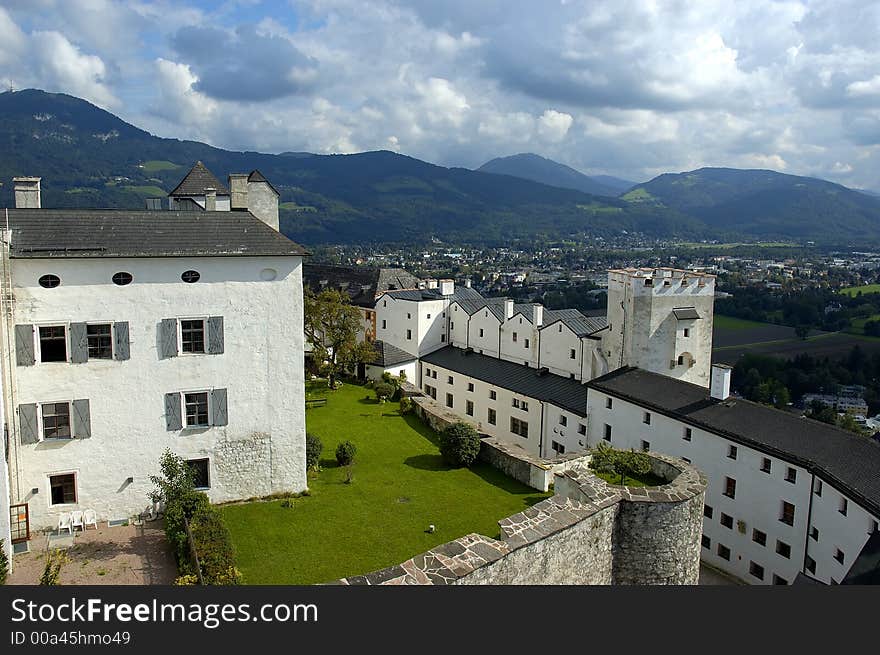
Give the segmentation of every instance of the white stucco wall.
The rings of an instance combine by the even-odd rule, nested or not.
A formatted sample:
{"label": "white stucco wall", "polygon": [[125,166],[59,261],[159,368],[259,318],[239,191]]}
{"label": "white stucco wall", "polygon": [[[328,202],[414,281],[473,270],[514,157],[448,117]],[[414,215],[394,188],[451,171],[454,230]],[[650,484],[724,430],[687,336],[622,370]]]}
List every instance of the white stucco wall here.
{"label": "white stucco wall", "polygon": [[[554,324],[542,328],[540,332],[540,366],[548,368],[551,373],[567,377],[574,373],[576,379],[591,379],[590,351],[587,347],[586,339],[581,339],[563,322],[559,321]],[[575,350],[575,358],[571,358],[571,350]],[[581,366],[584,361],[583,369]]]}
{"label": "white stucco wall", "polygon": [[[791,583],[804,565],[804,547],[809,529],[813,524],[820,529],[820,542],[809,541],[808,552],[817,563],[817,577],[826,582],[833,578],[838,582],[843,578],[866,540],[872,517],[850,499],[848,516],[844,517],[837,511],[841,494],[825,483],[822,498],[813,495],[813,505],[810,511],[812,476],[806,469],[776,457],[651,411],[650,426],[643,422],[646,409],[612,396],[612,409],[606,407],[607,395],[591,389],[588,394],[589,443],[592,447],[604,439],[604,425],[612,425],[612,446],[623,449],[641,449],[643,440],[648,442],[651,450],[688,459],[709,478],[705,504],[713,508],[713,517],[704,517],[703,534],[711,539],[711,547],[702,549],[701,559],[752,584],[772,584],[774,574]],[[783,500],[795,505],[794,525],[790,526],[780,521]],[[727,476],[737,481],[735,498],[731,499],[723,494]],[[751,561],[764,568],[764,580],[759,580],[749,573]],[[791,547],[791,555],[787,558],[777,553],[777,539]],[[718,542],[732,550],[729,562],[717,555]],[[767,534],[765,547],[752,540],[755,528]],[[837,546],[846,553],[845,565],[841,566],[833,558]],[[722,512],[733,517],[733,529],[726,528],[720,522]],[[795,483],[786,481],[788,467],[796,470]],[[771,460],[770,474],[761,470],[763,458]],[[730,445],[737,446],[736,459],[728,457]],[[685,427],[691,427],[691,441],[684,440]],[[740,520],[745,522],[745,533],[740,532],[738,524]]]}
{"label": "white stucco wall", "polygon": [[417,376],[418,360],[388,367],[372,365],[366,365],[366,378],[375,381],[381,381],[383,373],[388,372],[395,377],[399,377],[401,371],[405,373],[407,381],[413,383],[417,383]]}
{"label": "white stucco wall", "polygon": [[[10,570],[12,566],[12,552],[10,530],[10,522],[9,501],[10,497],[9,488],[9,473],[5,453],[7,452],[6,447],[6,437],[0,431],[0,537],[3,541],[3,548],[7,556]],[[6,420],[4,408],[4,404],[0,401],[0,428],[6,424]]]}
{"label": "white stucco wall", "polygon": [[468,346],[474,348],[475,352],[495,357],[499,356],[499,332],[502,324],[489,309],[480,309],[472,315],[468,327]]}
{"label": "white stucco wall", "polygon": [[[520,364],[528,362],[530,366],[536,367],[537,361],[537,338],[536,333],[531,322],[520,314],[516,314],[505,322],[501,329],[501,359]],[[524,347],[528,339],[529,347]],[[516,341],[513,340],[516,333]]]}
{"label": "white stucco wall", "polygon": [[[61,362],[16,367],[13,353],[13,405],[80,399],[90,400],[92,438],[63,439],[22,446],[17,438],[18,418],[11,459],[13,501],[28,502],[33,527],[55,526],[59,512],[93,507],[101,520],[128,516],[148,509],[149,475],[157,473],[160,454],[167,448],[187,459],[209,458],[211,483],[208,495],[216,502],[285,491],[300,491],[306,487],[304,452],[303,321],[301,259],[297,257],[186,258],[13,260],[15,324],[129,321],[131,358],[127,361],[95,360],[80,364]],[[185,355],[160,360],[158,350],[158,324],[163,318],[223,316],[225,349],[221,355]],[[226,387],[228,395],[228,426],[166,431],[164,393]],[[49,474],[77,473],[77,506],[50,506]],[[37,286],[37,279],[48,272],[61,276],[62,284],[53,290]],[[119,271],[131,272],[135,280],[128,286],[114,286],[110,276]],[[201,279],[192,285],[180,281],[180,273],[190,269],[200,271]],[[276,271],[275,280],[265,280],[267,268]]]}

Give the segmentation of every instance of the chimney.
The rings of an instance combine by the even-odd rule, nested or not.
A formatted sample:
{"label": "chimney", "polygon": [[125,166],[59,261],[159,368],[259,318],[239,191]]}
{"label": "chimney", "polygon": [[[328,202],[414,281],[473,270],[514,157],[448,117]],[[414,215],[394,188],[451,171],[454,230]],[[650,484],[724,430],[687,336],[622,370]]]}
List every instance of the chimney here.
{"label": "chimney", "polygon": [[453,295],[454,291],[454,280],[448,279],[441,279],[440,282],[440,291],[441,295],[445,296],[449,296]]}
{"label": "chimney", "polygon": [[504,303],[505,311],[505,319],[508,320],[513,317],[514,307],[514,299],[505,299]]}
{"label": "chimney", "polygon": [[216,211],[216,189],[209,187],[205,189],[205,211]]}
{"label": "chimney", "polygon": [[710,395],[713,398],[719,400],[726,400],[730,395],[730,388],[732,369],[730,366],[723,364],[713,364],[711,372]]}
{"label": "chimney", "polygon": [[15,207],[19,209],[30,208],[41,208],[41,196],[40,177],[13,177],[15,203]]}
{"label": "chimney", "polygon": [[259,171],[253,170],[247,178],[247,208],[252,214],[277,231],[279,231],[279,195]]}
{"label": "chimney", "polygon": [[230,199],[230,209],[234,211],[237,210],[248,210],[248,191],[247,174],[236,173],[238,174],[229,174],[228,179],[228,184],[231,196]]}
{"label": "chimney", "polygon": [[543,305],[537,303],[533,305],[533,323],[536,328],[540,328],[543,324]]}
{"label": "chimney", "polygon": [[466,278],[464,281],[464,286],[467,288],[471,288],[472,286],[472,282],[470,278]]}
{"label": "chimney", "polygon": [[427,288],[430,289],[437,289],[438,287],[438,283],[437,279],[428,279],[427,282]]}

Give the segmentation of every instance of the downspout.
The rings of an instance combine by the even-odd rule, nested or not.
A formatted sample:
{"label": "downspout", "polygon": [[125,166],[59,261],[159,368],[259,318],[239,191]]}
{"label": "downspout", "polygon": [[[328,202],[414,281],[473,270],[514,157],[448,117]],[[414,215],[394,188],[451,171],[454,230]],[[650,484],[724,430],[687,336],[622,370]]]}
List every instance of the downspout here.
{"label": "downspout", "polygon": [[544,408],[545,404],[543,401],[539,401],[541,405],[540,427],[539,434],[539,456],[543,458],[544,456],[543,444],[544,428]]}
{"label": "downspout", "polygon": [[581,346],[581,355],[580,376],[580,380],[583,384],[584,378],[584,372],[583,374],[584,369],[585,351],[585,345],[586,339],[583,337],[580,338]]}
{"label": "downspout", "polygon": [[811,520],[811,516],[815,484],[815,473],[811,471],[810,499],[808,505],[808,515],[807,519],[805,540],[804,547],[804,556],[802,569],[802,573],[806,574],[806,558],[808,557],[808,553],[807,553],[810,535]]}

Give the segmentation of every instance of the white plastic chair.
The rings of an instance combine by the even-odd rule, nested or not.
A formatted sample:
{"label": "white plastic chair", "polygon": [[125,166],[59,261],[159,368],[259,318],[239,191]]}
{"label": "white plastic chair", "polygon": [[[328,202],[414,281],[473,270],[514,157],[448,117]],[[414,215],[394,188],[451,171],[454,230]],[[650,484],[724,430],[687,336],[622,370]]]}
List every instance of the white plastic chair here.
{"label": "white plastic chair", "polygon": [[59,516],[58,529],[59,536],[62,530],[67,530],[72,535],[72,518],[70,513],[64,513]]}
{"label": "white plastic chair", "polygon": [[84,518],[83,511],[79,510],[71,511],[71,525],[74,529],[78,527],[84,531]]}
{"label": "white plastic chair", "polygon": [[88,525],[94,525],[96,530],[98,528],[97,523],[97,519],[95,510],[91,509],[86,509],[84,512],[83,519],[84,525],[83,529],[85,530]]}

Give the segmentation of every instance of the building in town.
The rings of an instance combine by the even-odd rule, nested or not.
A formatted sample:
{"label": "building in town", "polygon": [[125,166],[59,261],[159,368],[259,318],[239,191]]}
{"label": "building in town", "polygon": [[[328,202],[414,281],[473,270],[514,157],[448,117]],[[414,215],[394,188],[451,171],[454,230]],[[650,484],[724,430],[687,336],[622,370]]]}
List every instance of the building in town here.
{"label": "building in town", "polygon": [[7,210],[8,227],[1,248],[3,336],[0,344],[8,449],[8,499],[13,508],[13,535],[22,528],[18,516],[25,516],[31,531],[56,526],[60,515],[76,510],[95,509],[99,520],[123,519],[153,510],[147,496],[162,453],[168,448],[188,460],[211,501],[224,501],[305,489],[302,261],[307,252],[277,231],[277,194],[258,172],[230,176],[228,191],[199,162],[168,198],[176,209],[128,210],[42,209],[39,178],[15,179],[16,208]]}

